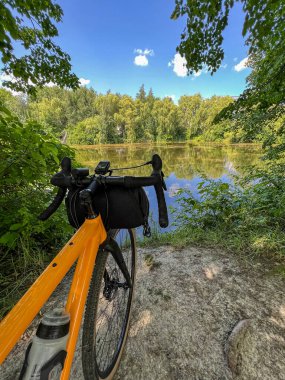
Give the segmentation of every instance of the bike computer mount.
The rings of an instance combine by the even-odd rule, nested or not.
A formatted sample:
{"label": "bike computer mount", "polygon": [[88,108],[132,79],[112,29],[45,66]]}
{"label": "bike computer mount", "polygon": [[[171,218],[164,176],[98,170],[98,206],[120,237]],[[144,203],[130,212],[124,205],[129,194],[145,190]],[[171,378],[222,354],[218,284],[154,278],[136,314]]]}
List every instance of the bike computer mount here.
{"label": "bike computer mount", "polygon": [[95,169],[95,173],[99,175],[104,175],[108,173],[109,171],[110,165],[110,161],[100,161],[96,167]]}

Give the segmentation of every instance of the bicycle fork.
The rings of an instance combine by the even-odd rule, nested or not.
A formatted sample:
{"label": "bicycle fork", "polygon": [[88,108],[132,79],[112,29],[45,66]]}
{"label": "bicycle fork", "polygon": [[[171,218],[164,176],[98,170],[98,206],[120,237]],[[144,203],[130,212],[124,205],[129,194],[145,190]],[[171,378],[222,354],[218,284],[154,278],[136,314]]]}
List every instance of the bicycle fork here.
{"label": "bicycle fork", "polygon": [[106,242],[103,247],[103,249],[111,253],[115,261],[122,272],[126,281],[126,286],[130,288],[132,287],[132,281],[128,270],[120,248],[117,242],[111,237],[106,241]]}

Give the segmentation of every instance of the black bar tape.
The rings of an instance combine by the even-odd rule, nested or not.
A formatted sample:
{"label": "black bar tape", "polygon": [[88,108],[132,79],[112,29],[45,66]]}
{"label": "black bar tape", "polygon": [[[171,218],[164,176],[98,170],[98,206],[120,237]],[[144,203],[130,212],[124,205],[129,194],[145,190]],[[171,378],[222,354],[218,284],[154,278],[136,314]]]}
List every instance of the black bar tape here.
{"label": "black bar tape", "polygon": [[135,188],[149,186],[153,186],[157,184],[160,180],[159,178],[151,177],[135,177],[125,176],[124,179],[124,186],[128,188]]}
{"label": "black bar tape", "polygon": [[159,183],[155,185],[155,189],[157,198],[159,215],[159,223],[162,228],[166,228],[167,227],[169,223],[168,216],[163,187],[163,175],[161,169],[162,171],[162,161],[159,155],[158,154],[154,154],[152,158],[152,163],[153,171],[152,176],[158,178],[159,178]]}
{"label": "black bar tape", "polygon": [[63,172],[63,171],[60,172],[54,175],[51,179],[51,183],[54,187],[55,186],[63,188],[63,187],[67,187],[71,186],[72,182],[72,178],[70,175],[66,176]]}
{"label": "black bar tape", "polygon": [[99,185],[97,181],[95,180],[93,180],[87,188],[90,191],[91,195],[94,195]]}
{"label": "black bar tape", "polygon": [[161,184],[161,180],[160,179],[160,183],[154,186],[155,188],[158,205],[159,217],[159,221],[160,227],[165,228],[168,226],[169,222],[168,217],[167,208],[165,200],[164,191]]}
{"label": "black bar tape", "polygon": [[108,185],[113,186],[111,185],[125,186],[125,177],[110,176],[108,177],[103,177],[103,179],[101,179],[101,183],[105,185]]}
{"label": "black bar tape", "polygon": [[99,181],[101,182],[99,183],[109,186],[115,185],[116,186],[123,186],[127,188],[137,188],[147,186],[152,186],[158,183],[158,179],[157,179],[153,177],[137,177],[129,176],[119,177],[115,177],[109,176],[111,177],[105,177]]}
{"label": "black bar tape", "polygon": [[62,202],[65,196],[67,189],[65,188],[59,188],[57,194],[52,202],[47,208],[47,209],[42,212],[38,217],[39,220],[44,221],[48,219],[58,208]]}

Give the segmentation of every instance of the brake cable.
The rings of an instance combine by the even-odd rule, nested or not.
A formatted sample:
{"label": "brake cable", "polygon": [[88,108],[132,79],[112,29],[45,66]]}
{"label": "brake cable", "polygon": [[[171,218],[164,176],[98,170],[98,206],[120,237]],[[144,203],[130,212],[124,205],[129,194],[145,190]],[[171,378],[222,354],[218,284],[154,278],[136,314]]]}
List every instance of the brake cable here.
{"label": "brake cable", "polygon": [[152,160],[139,165],[128,167],[117,168],[113,168],[108,171],[110,176],[111,175],[112,175],[113,170],[114,171],[123,170],[133,169],[141,167],[152,164]]}

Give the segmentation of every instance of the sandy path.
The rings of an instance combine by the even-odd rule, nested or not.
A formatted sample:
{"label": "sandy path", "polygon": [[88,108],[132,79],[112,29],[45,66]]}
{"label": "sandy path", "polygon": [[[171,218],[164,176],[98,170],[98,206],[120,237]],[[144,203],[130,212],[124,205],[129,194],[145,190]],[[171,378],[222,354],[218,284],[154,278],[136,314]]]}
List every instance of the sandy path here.
{"label": "sandy path", "polygon": [[[163,247],[156,249],[140,249],[137,277],[136,293],[133,307],[131,327],[125,353],[115,380],[232,380],[285,380],[285,279],[273,274],[273,267],[256,262],[252,264],[243,262],[235,256],[212,250],[192,248],[177,250],[171,247]],[[26,346],[34,328],[32,326],[0,369],[0,380],[15,380],[20,369],[23,355],[22,348]],[[239,320],[249,319],[239,338],[236,347],[230,351],[231,371],[228,366],[225,351],[229,335]],[[71,379],[83,380],[80,358],[80,340],[72,371]],[[54,304],[58,305],[58,292],[67,292],[68,277],[50,301],[50,305]]]}

